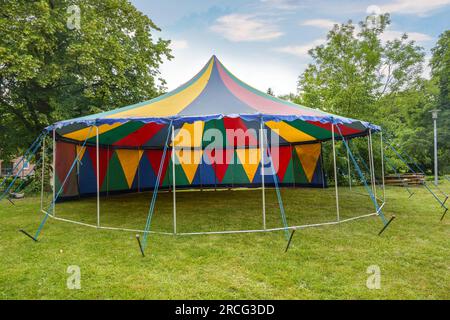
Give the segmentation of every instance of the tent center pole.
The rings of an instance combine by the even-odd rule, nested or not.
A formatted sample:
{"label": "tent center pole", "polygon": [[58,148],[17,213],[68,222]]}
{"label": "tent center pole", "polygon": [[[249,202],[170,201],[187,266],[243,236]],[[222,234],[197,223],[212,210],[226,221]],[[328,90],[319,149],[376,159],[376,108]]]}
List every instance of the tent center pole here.
{"label": "tent center pole", "polygon": [[262,191],[262,211],[263,225],[263,229],[266,230],[266,216],[265,195],[265,180],[264,163],[265,165],[264,157],[264,153],[263,132],[263,121],[261,118],[260,129],[260,145],[261,161],[260,159],[261,167],[261,171]]}
{"label": "tent center pole", "polygon": [[336,157],[335,142],[335,138],[334,121],[332,124],[332,144],[333,156],[334,172],[335,188],[336,202],[336,206],[337,220],[339,223],[340,219],[339,198],[338,187],[337,172]]}
{"label": "tent center pole", "polygon": [[175,165],[175,141],[174,143],[175,137],[174,130],[174,126],[172,125],[172,153],[172,168],[173,196],[173,234],[176,235],[177,233],[177,229],[176,202],[176,186]]}

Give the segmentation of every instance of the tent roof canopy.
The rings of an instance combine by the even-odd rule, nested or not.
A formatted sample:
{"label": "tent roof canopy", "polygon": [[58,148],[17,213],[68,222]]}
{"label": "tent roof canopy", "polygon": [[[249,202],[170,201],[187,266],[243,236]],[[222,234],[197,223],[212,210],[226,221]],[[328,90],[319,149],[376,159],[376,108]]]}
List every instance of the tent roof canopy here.
{"label": "tent roof canopy", "polygon": [[[365,135],[368,129],[381,130],[378,126],[362,121],[334,115],[317,109],[310,108],[286,101],[257,90],[237,78],[218,60],[216,56],[212,56],[203,68],[189,81],[172,91],[150,100],[117,109],[83,117],[58,122],[46,129],[50,130],[57,129],[58,135],[79,141],[84,140],[77,132],[82,133],[87,127],[95,125],[103,128],[101,134],[111,130],[116,130],[118,134],[123,131],[123,135],[133,133],[128,130],[120,130],[120,128],[131,123],[141,123],[136,127],[148,125],[164,127],[171,122],[178,127],[198,121],[207,122],[211,120],[240,118],[243,122],[263,122],[270,127],[280,129],[293,124],[293,130],[299,130],[304,131],[304,125],[330,131],[332,124],[339,124],[343,131],[343,135]],[[324,136],[315,140],[325,140],[329,138]],[[300,138],[292,142],[302,142]],[[273,127],[267,124],[273,123]]]}

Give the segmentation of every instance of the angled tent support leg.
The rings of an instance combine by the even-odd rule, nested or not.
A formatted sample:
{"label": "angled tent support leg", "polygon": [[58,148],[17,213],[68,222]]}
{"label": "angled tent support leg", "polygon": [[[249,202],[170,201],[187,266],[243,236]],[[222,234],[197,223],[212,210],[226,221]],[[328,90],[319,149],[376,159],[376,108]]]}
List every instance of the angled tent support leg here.
{"label": "angled tent support leg", "polygon": [[[83,144],[76,156],[65,178],[60,187],[58,192],[56,194],[49,207],[46,211],[44,216],[34,236],[35,237],[30,237],[34,240],[37,241],[38,238],[45,224],[48,219],[50,210],[52,212],[53,212],[55,205],[55,203],[58,198],[63,190],[66,183],[77,163],[81,154],[81,149],[84,148],[90,136],[93,127],[91,127]],[[28,235],[25,230],[21,231],[21,232],[27,235]]]}
{"label": "angled tent support leg", "polygon": [[[171,120],[168,126],[168,131],[164,146],[163,153],[161,159],[157,177],[155,184],[151,201],[144,231],[142,243],[140,243],[141,252],[143,256],[147,245],[147,241],[148,235],[150,229],[156,201],[160,183],[161,178],[167,151],[169,142],[169,139],[171,135],[173,120]],[[174,144],[174,141],[171,142]]]}
{"label": "angled tent support leg", "polygon": [[391,163],[389,159],[385,156],[384,156],[386,163],[392,168],[395,173],[395,176],[401,181],[403,186],[407,191],[409,194],[409,195],[408,199],[412,197],[414,195],[414,191],[413,193],[408,186],[408,184],[404,182],[403,181],[397,169],[394,164]]}
{"label": "angled tent support leg", "polygon": [[[419,171],[421,173],[425,176],[425,173],[421,166],[419,166],[417,162],[408,154],[406,152],[402,152],[403,155],[407,155],[406,156],[414,165]],[[439,192],[440,193],[445,197],[444,204],[448,197],[449,195],[442,190],[439,186],[433,183],[433,185]]]}
{"label": "angled tent support leg", "polygon": [[348,180],[350,192],[352,189],[352,179],[351,172],[350,157],[348,151],[347,152],[347,158],[348,174]]}
{"label": "angled tent support leg", "polygon": [[[286,240],[290,239],[289,238],[289,234],[288,225],[285,213],[284,207],[278,182],[278,177],[274,167],[273,161],[268,143],[267,135],[263,132],[264,140],[266,147],[265,151],[264,156],[267,154],[271,169],[276,191],[278,201],[281,215],[282,221],[284,228]],[[264,160],[263,163],[265,162]]]}
{"label": "angled tent support leg", "polygon": [[[33,144],[33,148],[26,152],[26,156],[24,155],[20,161],[14,166],[13,171],[14,172],[18,167],[21,163],[24,164],[26,160],[28,163],[36,153],[41,145],[43,137],[42,133],[35,141]],[[20,178],[22,174],[25,169],[25,165],[22,165],[22,166],[14,176],[14,177],[8,186],[0,196],[0,201],[6,197],[9,196],[9,193],[14,186],[15,182]],[[6,180],[8,178],[5,178],[0,186],[2,186]]]}
{"label": "angled tent support leg", "polygon": [[[34,174],[34,170],[29,172],[26,175],[22,175],[22,180],[20,184],[11,191],[10,189],[10,193],[6,198],[9,200],[14,197],[15,194],[21,191],[26,181],[25,178],[27,178],[33,174]],[[35,163],[35,167],[37,167],[40,165],[42,158]]]}
{"label": "angled tent support leg", "polygon": [[[348,145],[344,139],[343,141],[345,146],[348,151],[353,163],[360,178],[364,185],[375,207],[377,215],[380,217],[383,223],[385,228],[383,229],[386,229],[389,224],[384,215],[382,211],[382,207],[379,206],[374,194],[373,194],[371,189],[368,185],[366,180],[363,174],[352,153]],[[336,127],[341,135],[342,137],[342,133],[339,127],[339,124],[337,124]],[[391,217],[391,223],[393,219]]]}
{"label": "angled tent support leg", "polygon": [[[45,130],[37,137],[23,155],[21,159],[15,164],[12,170],[12,172],[16,171],[18,168],[24,161],[29,159],[29,157],[33,156],[36,151],[37,151],[38,147],[35,146],[40,143],[40,141],[45,134]],[[1,183],[0,184],[0,188],[7,183],[8,177],[4,177]],[[4,195],[0,196],[1,201],[2,197]]]}
{"label": "angled tent support leg", "polygon": [[[429,187],[425,181],[422,184],[441,206],[445,210],[444,215],[448,209],[445,205],[445,202],[442,201],[440,199]],[[410,172],[415,173],[416,173],[408,164],[399,152],[390,144],[385,141],[386,143],[389,147],[405,165],[406,165]],[[417,163],[416,166],[418,166]]]}

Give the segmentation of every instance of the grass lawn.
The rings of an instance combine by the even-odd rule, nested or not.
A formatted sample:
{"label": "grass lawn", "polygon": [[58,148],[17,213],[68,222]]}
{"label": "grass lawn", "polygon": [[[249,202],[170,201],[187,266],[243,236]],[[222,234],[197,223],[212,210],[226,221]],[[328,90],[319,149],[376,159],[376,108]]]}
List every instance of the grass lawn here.
{"label": "grass lawn", "polygon": [[[286,242],[283,232],[194,236],[150,235],[146,258],[141,258],[134,232],[100,230],[49,219],[43,230],[39,242],[35,243],[17,231],[22,228],[34,234],[43,215],[39,213],[39,198],[27,198],[16,202],[16,207],[5,201],[0,202],[0,299],[272,299],[450,299],[450,212],[441,223],[442,210],[424,188],[414,188],[415,194],[409,201],[407,192],[403,188],[391,187],[387,189],[387,202],[383,210],[388,218],[394,213],[397,218],[380,238],[377,234],[383,225],[379,217],[372,217],[341,224],[299,230],[295,235],[290,250],[284,254]],[[261,190],[254,190],[177,192],[178,232],[226,230],[261,228]],[[289,225],[331,221],[336,218],[334,189],[281,189]],[[102,200],[102,225],[106,226],[142,229],[145,224],[151,193],[114,196]],[[95,198],[57,204],[57,215],[89,223],[96,223]],[[375,212],[369,198],[342,187],[340,191],[341,217],[345,218]],[[172,231],[172,193],[159,193],[151,230]],[[275,190],[267,190],[267,224],[268,228],[282,226]],[[81,290],[69,290],[66,285],[69,265],[78,265],[81,270]],[[381,288],[376,290],[366,288],[367,268],[377,264],[381,270]],[[450,194],[450,184],[447,180],[442,188]]]}

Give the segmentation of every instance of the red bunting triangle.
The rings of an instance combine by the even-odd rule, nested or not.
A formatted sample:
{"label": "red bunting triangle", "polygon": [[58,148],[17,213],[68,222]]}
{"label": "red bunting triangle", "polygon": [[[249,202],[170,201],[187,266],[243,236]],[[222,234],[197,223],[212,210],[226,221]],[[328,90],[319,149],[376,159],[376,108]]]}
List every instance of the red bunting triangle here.
{"label": "red bunting triangle", "polygon": [[215,174],[219,182],[221,183],[226,173],[229,164],[233,161],[234,151],[233,149],[228,149],[222,150],[222,154],[220,156],[219,152],[216,157],[216,150],[214,149],[205,149],[205,151],[204,151],[207,155],[208,156],[210,165],[214,167]]}
{"label": "red bunting triangle", "polygon": [[[102,186],[104,179],[106,175],[109,164],[109,162],[114,152],[114,150],[110,150],[102,148],[99,148],[99,163],[100,161],[99,174],[100,179],[99,181],[99,185]],[[96,177],[97,167],[97,162],[96,147],[87,147],[87,151],[91,159],[94,170],[94,173]]]}
{"label": "red bunting triangle", "polygon": [[291,146],[282,146],[280,147],[271,147],[271,157],[280,182],[282,182],[284,178],[286,171],[291,159],[292,153],[292,151]]}
{"label": "red bunting triangle", "polygon": [[[162,157],[163,153],[163,150],[146,150],[147,159],[149,160],[150,164],[155,175],[156,177],[158,174]],[[163,165],[162,173],[160,179],[160,184],[161,186],[165,177],[168,165],[171,158],[171,150],[167,150]]]}

